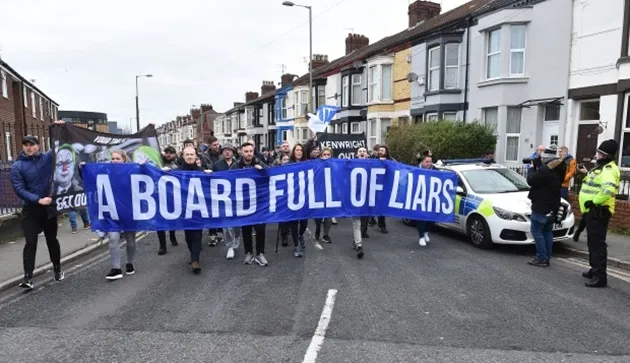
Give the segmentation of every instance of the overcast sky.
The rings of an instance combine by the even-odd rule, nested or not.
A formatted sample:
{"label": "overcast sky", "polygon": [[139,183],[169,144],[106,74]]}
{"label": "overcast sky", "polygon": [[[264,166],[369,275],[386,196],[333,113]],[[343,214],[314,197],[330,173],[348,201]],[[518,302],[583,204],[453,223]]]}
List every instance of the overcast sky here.
{"label": "overcast sky", "polygon": [[[259,91],[263,79],[279,82],[283,63],[287,72],[302,75],[308,72],[308,10],[301,8],[281,6],[282,0],[187,0],[167,1],[129,0],[90,1],[82,0],[3,0],[2,9],[3,16],[0,25],[0,56],[27,79],[35,79],[38,87],[61,105],[59,109],[107,112],[109,120],[119,121],[124,128],[135,115],[135,75],[151,73],[153,78],[140,80],[140,104],[142,127],[151,122],[159,124],[188,113],[192,105],[210,103],[220,112],[227,111],[235,101],[243,101],[247,91]],[[352,31],[368,36],[371,43],[407,28],[407,0],[303,0],[294,2],[313,6],[314,54],[328,54],[330,61],[345,54],[345,36]],[[445,12],[467,1],[466,0],[441,0]]]}

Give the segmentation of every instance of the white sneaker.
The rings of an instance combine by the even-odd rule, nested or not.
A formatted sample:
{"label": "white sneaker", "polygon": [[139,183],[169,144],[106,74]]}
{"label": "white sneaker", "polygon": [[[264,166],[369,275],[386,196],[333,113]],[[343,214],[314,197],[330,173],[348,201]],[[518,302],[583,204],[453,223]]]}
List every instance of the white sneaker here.
{"label": "white sneaker", "polygon": [[265,257],[261,252],[259,255],[258,253],[256,257],[255,258],[255,262],[256,262],[261,266],[268,266],[268,262]]}
{"label": "white sneaker", "polygon": [[231,260],[235,258],[235,252],[233,248],[229,248],[227,252],[226,259]]}
{"label": "white sneaker", "polygon": [[424,239],[428,244],[430,241],[430,240],[428,232],[425,232],[424,235]]}
{"label": "white sneaker", "polygon": [[419,245],[423,247],[425,247],[427,245],[426,242],[425,238],[420,238],[419,241]]}
{"label": "white sneaker", "polygon": [[337,225],[338,223],[337,219],[333,217],[331,220],[331,221],[333,225]]}

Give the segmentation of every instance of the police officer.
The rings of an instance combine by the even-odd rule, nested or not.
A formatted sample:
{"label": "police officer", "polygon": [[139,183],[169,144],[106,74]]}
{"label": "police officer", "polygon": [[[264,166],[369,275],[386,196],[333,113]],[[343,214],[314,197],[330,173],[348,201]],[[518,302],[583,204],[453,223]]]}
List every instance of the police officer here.
{"label": "police officer", "polygon": [[[591,268],[588,272],[583,273],[582,276],[590,280],[584,284],[588,287],[607,287],[607,255],[606,234],[611,216],[614,214],[616,196],[620,182],[620,169],[613,160],[618,150],[618,143],[611,139],[601,143],[595,154],[596,166],[586,176],[583,181],[579,196],[580,209],[586,221],[587,235],[587,241],[589,252],[589,261]],[[579,172],[587,173],[586,169],[582,167]]]}

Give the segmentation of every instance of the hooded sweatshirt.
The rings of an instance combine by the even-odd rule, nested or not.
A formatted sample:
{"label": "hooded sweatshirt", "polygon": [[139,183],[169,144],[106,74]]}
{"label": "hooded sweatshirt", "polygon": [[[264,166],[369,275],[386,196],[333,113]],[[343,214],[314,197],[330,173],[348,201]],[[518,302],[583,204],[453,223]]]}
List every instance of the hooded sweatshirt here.
{"label": "hooded sweatshirt", "polygon": [[572,155],[567,155],[565,162],[567,167],[566,169],[566,173],[564,177],[562,187],[564,188],[568,188],[570,184],[571,179],[576,175],[577,166],[577,162],[576,161],[573,157]]}
{"label": "hooded sweatshirt", "polygon": [[567,166],[563,158],[555,158],[548,161],[543,162],[542,167],[536,171],[532,170],[527,177],[527,181],[531,188],[528,197],[532,203],[532,211],[537,213],[546,214],[550,212],[558,212],[561,202],[561,188],[566,174]]}

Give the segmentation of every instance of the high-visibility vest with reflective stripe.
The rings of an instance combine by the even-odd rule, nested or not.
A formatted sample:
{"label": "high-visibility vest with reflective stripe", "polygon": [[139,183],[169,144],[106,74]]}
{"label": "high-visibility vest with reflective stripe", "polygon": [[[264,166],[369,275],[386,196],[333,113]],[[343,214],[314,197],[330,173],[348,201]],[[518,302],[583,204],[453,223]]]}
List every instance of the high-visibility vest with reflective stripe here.
{"label": "high-visibility vest with reflective stripe", "polygon": [[611,162],[601,167],[597,167],[588,172],[581,185],[581,189],[579,195],[580,212],[585,213],[589,211],[584,205],[587,201],[591,201],[598,206],[607,206],[611,214],[614,213],[616,198],[620,182],[620,170],[615,162]]}

